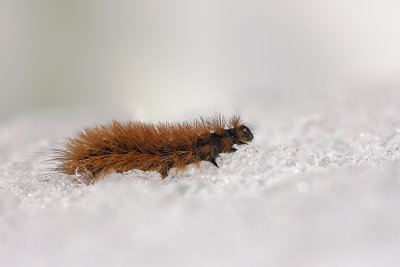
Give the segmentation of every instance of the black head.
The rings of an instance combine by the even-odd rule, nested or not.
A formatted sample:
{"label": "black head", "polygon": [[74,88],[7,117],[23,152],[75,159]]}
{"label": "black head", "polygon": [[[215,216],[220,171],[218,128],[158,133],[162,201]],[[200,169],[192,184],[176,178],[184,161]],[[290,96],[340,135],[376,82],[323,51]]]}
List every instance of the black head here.
{"label": "black head", "polygon": [[253,135],[249,128],[247,126],[243,125],[236,128],[231,128],[227,130],[228,134],[232,137],[234,145],[235,144],[239,144],[239,145],[243,144],[247,144],[247,142],[249,142],[253,140]]}

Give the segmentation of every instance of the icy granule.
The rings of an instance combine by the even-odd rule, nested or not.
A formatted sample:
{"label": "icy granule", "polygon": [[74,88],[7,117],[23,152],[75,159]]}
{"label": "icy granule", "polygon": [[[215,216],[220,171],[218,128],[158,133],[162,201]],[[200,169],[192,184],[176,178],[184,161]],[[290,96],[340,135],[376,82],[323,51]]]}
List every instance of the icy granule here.
{"label": "icy granule", "polygon": [[[37,153],[48,150],[63,137],[68,136],[81,126],[78,122],[61,120],[43,115],[32,118],[22,118],[2,127],[0,146],[0,266],[291,266],[383,266],[398,266],[400,246],[400,151],[399,112],[365,119],[361,114],[347,112],[315,116],[301,114],[291,118],[269,117],[258,108],[255,114],[254,142],[232,154],[223,154],[217,160],[218,168],[204,161],[199,169],[189,165],[187,171],[176,173],[174,169],[164,181],[158,173],[135,170],[120,174],[113,174],[91,186],[73,184],[67,175],[45,171],[49,166],[42,163],[44,157]],[[378,114],[367,106],[368,113]]]}

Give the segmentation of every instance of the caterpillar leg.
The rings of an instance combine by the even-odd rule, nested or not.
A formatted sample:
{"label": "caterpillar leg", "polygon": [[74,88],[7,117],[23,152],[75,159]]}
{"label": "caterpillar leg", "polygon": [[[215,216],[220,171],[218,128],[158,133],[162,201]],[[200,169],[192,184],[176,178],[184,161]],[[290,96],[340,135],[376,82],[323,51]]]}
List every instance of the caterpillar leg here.
{"label": "caterpillar leg", "polygon": [[170,161],[165,161],[160,164],[160,166],[155,170],[158,171],[161,175],[162,179],[163,179],[168,176],[168,173],[170,169],[174,167],[178,167],[179,170],[179,166],[174,166],[174,163]]}
{"label": "caterpillar leg", "polygon": [[168,167],[164,167],[160,170],[159,171],[160,175],[161,174],[162,179],[163,179],[168,176],[168,173],[170,168]]}
{"label": "caterpillar leg", "polygon": [[216,162],[215,158],[211,158],[209,161],[218,168],[219,168],[219,167]]}

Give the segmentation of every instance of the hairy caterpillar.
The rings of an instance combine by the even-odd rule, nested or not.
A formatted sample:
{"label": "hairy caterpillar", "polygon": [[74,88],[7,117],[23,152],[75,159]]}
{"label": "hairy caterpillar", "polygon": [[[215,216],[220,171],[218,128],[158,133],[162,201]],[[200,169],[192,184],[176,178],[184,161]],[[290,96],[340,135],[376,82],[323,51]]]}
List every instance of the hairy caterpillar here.
{"label": "hairy caterpillar", "polygon": [[240,115],[235,115],[227,121],[219,114],[209,118],[201,118],[193,121],[173,124],[167,123],[160,123],[156,124],[130,121],[125,123],[113,121],[109,124],[87,128],[77,133],[76,137],[67,139],[61,149],[57,149],[55,159],[58,163],[55,170],[71,175],[76,174],[79,179],[86,183],[92,183],[109,173],[114,172],[120,173],[133,169],[137,169],[145,171],[156,171],[160,173],[162,178],[166,177],[170,169],[184,170],[188,164],[194,164],[199,167],[201,161],[208,161],[218,167],[215,160],[220,153],[231,153],[237,150],[232,146],[246,144],[253,139],[253,135],[249,128],[245,125]]}

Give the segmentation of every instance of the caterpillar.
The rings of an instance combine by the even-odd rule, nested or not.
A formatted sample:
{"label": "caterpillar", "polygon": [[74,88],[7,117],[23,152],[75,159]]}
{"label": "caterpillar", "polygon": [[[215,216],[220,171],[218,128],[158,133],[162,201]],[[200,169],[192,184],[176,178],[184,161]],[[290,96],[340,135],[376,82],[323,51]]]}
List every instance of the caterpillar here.
{"label": "caterpillar", "polygon": [[163,179],[168,176],[169,169],[176,168],[178,172],[184,170],[190,163],[200,167],[200,161],[207,161],[218,167],[216,160],[220,153],[231,153],[237,150],[233,145],[243,145],[253,140],[253,134],[243,121],[240,115],[236,114],[227,121],[222,115],[216,115],[207,118],[201,117],[195,120],[178,123],[149,123],[130,121],[123,123],[115,120],[110,123],[89,128],[77,132],[76,136],[68,139],[62,144],[60,149],[55,149],[55,155],[53,159],[57,161],[55,170],[69,175],[73,175],[81,181],[88,185],[113,172],[121,173],[133,169],[137,169],[145,171],[158,171]]}

